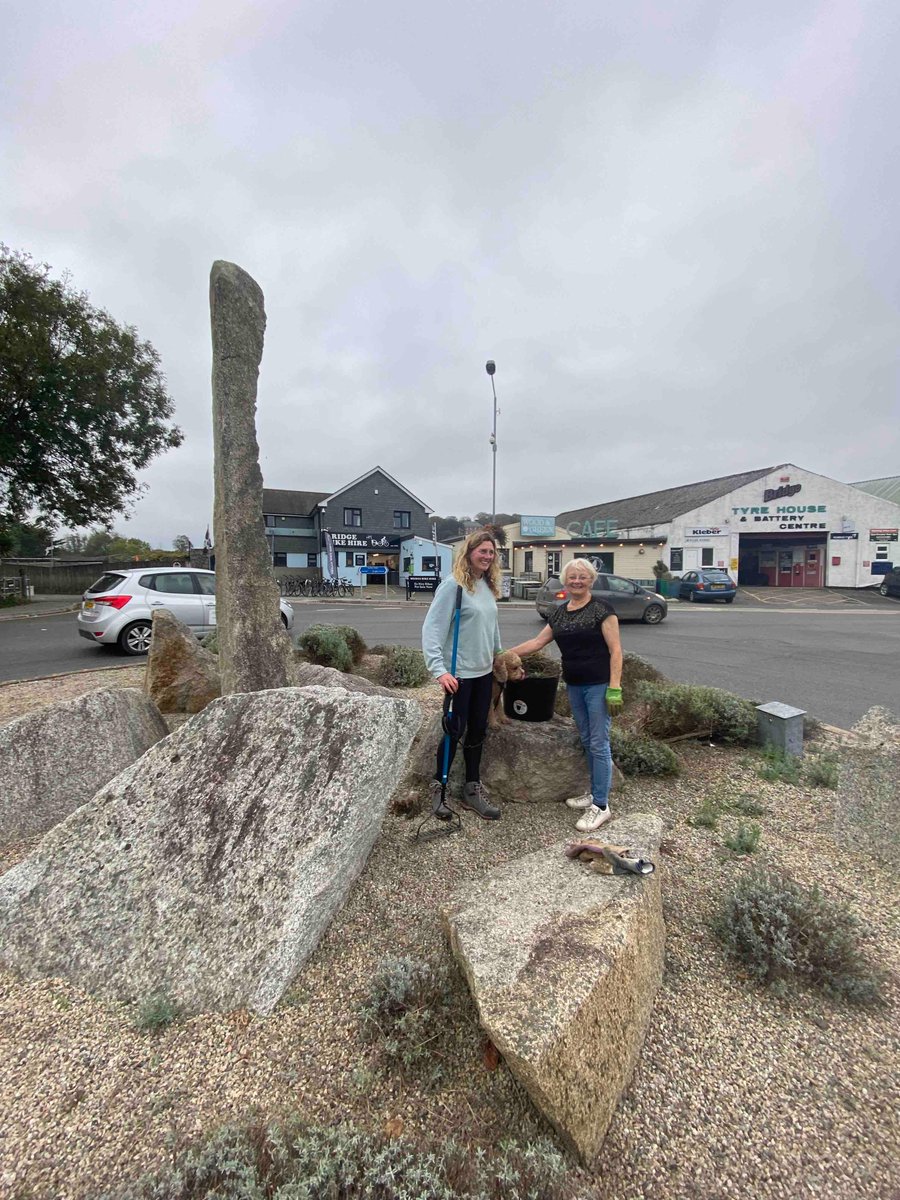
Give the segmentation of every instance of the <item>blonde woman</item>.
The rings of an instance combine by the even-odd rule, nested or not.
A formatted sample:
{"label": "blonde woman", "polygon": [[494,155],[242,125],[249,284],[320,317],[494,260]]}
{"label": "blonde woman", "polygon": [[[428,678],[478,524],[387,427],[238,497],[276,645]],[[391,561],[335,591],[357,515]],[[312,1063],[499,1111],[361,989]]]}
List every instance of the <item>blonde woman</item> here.
{"label": "blonde woman", "polygon": [[[452,575],[438,586],[423,625],[422,645],[427,667],[445,694],[445,713],[452,697],[452,712],[448,729],[450,739],[448,771],[460,739],[465,735],[463,750],[466,777],[462,806],[486,820],[499,820],[500,810],[489,803],[486,792],[480,780],[480,764],[492,691],[493,657],[501,650],[497,606],[500,574],[495,539],[488,530],[480,530],[468,536],[454,565]],[[437,750],[435,777],[431,786],[432,813],[440,819],[447,820],[452,814],[442,800],[442,779],[444,768],[444,739]],[[455,675],[450,673],[457,594],[462,588]]]}
{"label": "blonde woman", "polygon": [[548,624],[536,637],[512,649],[521,656],[532,654],[555,640],[560,650],[562,671],[573,716],[590,766],[591,793],[565,801],[571,809],[587,809],[575,824],[580,832],[594,832],[610,817],[608,800],[612,774],[610,743],[611,713],[622,707],[621,677],[622,657],[618,619],[609,607],[592,596],[591,589],[598,573],[590,561],[577,557],[564,566],[560,580],[567,592],[567,601],[551,613]]}

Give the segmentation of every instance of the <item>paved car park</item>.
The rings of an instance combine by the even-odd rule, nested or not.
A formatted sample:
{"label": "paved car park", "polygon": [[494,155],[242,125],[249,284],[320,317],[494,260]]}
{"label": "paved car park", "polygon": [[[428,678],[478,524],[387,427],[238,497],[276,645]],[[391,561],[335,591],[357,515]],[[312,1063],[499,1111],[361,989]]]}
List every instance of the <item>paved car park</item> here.
{"label": "paved car park", "polygon": [[853,608],[896,609],[898,602],[897,598],[881,596],[877,589],[768,588],[764,587],[738,587],[737,601],[756,605],[793,610],[824,610],[845,607]]}

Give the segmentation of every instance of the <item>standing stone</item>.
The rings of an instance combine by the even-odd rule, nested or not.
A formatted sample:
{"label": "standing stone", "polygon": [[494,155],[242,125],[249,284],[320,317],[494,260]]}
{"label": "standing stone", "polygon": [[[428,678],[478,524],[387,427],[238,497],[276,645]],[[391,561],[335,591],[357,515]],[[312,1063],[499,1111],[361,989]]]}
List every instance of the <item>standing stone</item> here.
{"label": "standing stone", "polygon": [[210,274],[210,304],[213,357],[212,376],[215,497],[214,517],[217,585],[217,620],[223,695],[287,686],[289,641],[281,623],[278,590],[274,579],[262,522],[262,480],[255,423],[257,385],[266,322],[263,293],[255,281],[235,264],[216,260]]}

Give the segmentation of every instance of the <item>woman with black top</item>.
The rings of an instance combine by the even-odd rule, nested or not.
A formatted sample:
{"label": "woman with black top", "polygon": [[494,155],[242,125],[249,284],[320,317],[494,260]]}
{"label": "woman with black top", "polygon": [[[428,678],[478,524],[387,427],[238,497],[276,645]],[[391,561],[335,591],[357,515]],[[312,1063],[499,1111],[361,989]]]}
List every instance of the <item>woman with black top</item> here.
{"label": "woman with black top", "polygon": [[618,620],[610,608],[590,593],[598,574],[591,563],[580,557],[565,564],[560,579],[568,594],[567,601],[551,613],[548,624],[540,635],[511,649],[523,657],[534,653],[555,640],[560,651],[563,675],[573,716],[588,759],[591,783],[591,793],[565,801],[570,808],[587,810],[575,824],[580,832],[594,832],[610,817],[608,799],[612,775],[612,763],[609,739],[612,713],[619,711],[622,705],[621,679],[622,659]]}

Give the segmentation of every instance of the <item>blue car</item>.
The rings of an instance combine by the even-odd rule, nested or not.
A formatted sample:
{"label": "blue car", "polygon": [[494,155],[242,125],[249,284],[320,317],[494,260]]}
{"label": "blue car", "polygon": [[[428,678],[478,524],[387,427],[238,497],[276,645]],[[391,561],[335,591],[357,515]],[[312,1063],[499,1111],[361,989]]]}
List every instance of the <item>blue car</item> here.
{"label": "blue car", "polygon": [[687,571],[680,580],[678,594],[679,599],[688,599],[693,602],[712,601],[720,600],[730,604],[734,601],[738,587],[725,570],[713,568]]}

